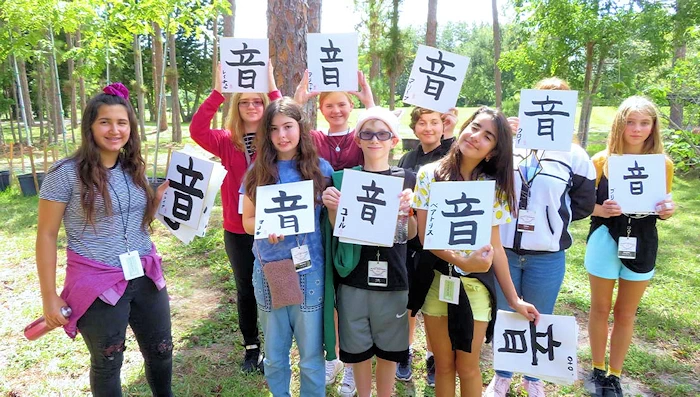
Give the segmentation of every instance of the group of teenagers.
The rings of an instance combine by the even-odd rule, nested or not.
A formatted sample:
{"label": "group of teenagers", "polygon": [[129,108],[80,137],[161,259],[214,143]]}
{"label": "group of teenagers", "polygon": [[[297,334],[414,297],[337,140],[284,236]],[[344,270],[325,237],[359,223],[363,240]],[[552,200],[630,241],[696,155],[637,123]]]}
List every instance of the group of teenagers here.
{"label": "group of teenagers", "polygon": [[[400,142],[398,118],[393,112],[375,105],[369,84],[359,71],[360,92],[309,92],[307,71],[292,98],[281,96],[269,67],[269,93],[235,93],[222,129],[211,129],[211,122],[225,100],[218,76],[213,91],[196,112],[190,126],[191,139],[220,160],[228,172],[221,188],[225,248],[236,282],[238,320],[245,350],[241,367],[244,372],[263,372],[271,394],[278,397],[291,395],[290,351],[295,340],[299,357],[299,396],[322,396],[342,371],[339,395],[369,397],[373,388],[380,397],[393,395],[395,380],[411,380],[416,314],[422,312],[426,337],[426,375],[437,396],[455,396],[458,382],[461,396],[506,396],[514,373],[498,370],[484,392],[479,364],[481,345],[492,340],[497,309],[516,311],[532,322],[552,312],[565,274],[565,250],[571,246],[570,222],[592,216],[585,261],[592,290],[588,328],[593,366],[585,384],[591,395],[621,396],[620,375],[631,340],[637,306],[653,274],[658,244],[655,220],[670,218],[676,207],[670,197],[658,204],[656,215],[641,216],[625,215],[615,201],[608,199],[607,160],[610,155],[663,153],[657,108],[644,97],[628,97],[617,111],[605,149],[591,158],[574,142],[568,152],[514,149],[513,136],[519,120],[489,107],[480,107],[457,129],[457,109],[442,113],[422,108],[412,109],[410,127],[421,143],[403,156],[396,167],[390,164],[392,149]],[[168,182],[154,191],[146,180],[136,117],[125,87],[115,82],[89,101],[82,117],[82,144],[73,155],[55,164],[47,174],[40,192],[36,253],[45,319],[50,326],[62,326],[71,338],[81,333],[91,355],[90,384],[94,396],[121,396],[120,374],[127,324],[131,326],[145,361],[145,375],[154,396],[172,396],[172,343],[169,301],[159,254],[150,239],[150,225]],[[398,222],[397,236],[408,235],[407,241],[397,238],[392,247],[346,244],[332,236],[345,168],[403,178],[398,217],[408,215],[408,222]],[[496,180],[490,244],[474,251],[422,250],[433,182]],[[313,180],[315,230],[311,233],[255,239],[256,186],[290,183]],[[302,292],[299,302],[278,306],[272,296],[285,292],[264,267],[291,258],[293,249],[306,245],[310,264],[296,274],[292,284]],[[65,227],[67,262],[64,290],[56,293],[57,242],[61,221]],[[303,105],[318,95],[319,110],[329,124],[328,131],[312,130]],[[461,280],[458,303],[447,303],[439,297],[440,280],[447,275]],[[637,259],[618,259],[617,240],[626,235],[638,238]],[[545,396],[543,381],[524,375],[521,387],[531,396]],[[569,90],[565,81],[553,77],[537,83],[536,89]],[[348,124],[355,97],[365,106],[354,127]],[[370,270],[379,267],[387,270],[385,283],[370,282]],[[519,226],[518,214],[525,210],[535,218],[526,230]],[[618,287],[611,335],[607,331],[615,283]],[[673,166],[667,159],[667,192],[671,190]],[[73,308],[69,319],[60,313],[63,305]],[[134,264],[140,260],[141,276],[133,278]],[[605,357],[610,339],[608,366]]]}

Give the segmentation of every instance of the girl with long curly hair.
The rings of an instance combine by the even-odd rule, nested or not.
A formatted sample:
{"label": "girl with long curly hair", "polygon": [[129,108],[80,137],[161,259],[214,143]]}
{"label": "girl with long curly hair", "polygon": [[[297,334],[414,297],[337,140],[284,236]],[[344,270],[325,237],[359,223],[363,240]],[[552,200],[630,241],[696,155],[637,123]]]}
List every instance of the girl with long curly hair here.
{"label": "girl with long curly hair", "polygon": [[[159,201],[168,185],[164,183],[155,194],[147,182],[134,109],[128,100],[128,90],[120,83],[113,83],[90,100],[85,108],[81,125],[82,141],[78,150],[70,157],[53,165],[43,183],[40,193],[36,247],[36,258],[46,323],[52,327],[62,326],[72,339],[80,331],[91,355],[90,383],[93,396],[121,396],[120,376],[127,324],[131,326],[145,361],[147,380],[154,396],[171,396],[172,344],[169,300],[161,265],[162,260],[150,239],[150,227]],[[61,222],[63,222],[67,241],[67,264],[64,288],[59,297],[56,291],[57,241]],[[60,311],[65,305],[73,309],[70,318],[64,318]]]}
{"label": "girl with long curly hair", "polygon": [[[253,283],[260,321],[266,341],[265,346],[264,372],[271,393],[275,396],[288,396],[290,392],[291,369],[289,361],[292,339],[296,340],[300,358],[300,396],[325,396],[325,378],[323,342],[324,250],[322,245],[320,224],[321,194],[328,183],[333,170],[328,162],[318,157],[309,130],[307,117],[301,107],[290,98],[285,97],[271,103],[264,112],[256,139],[257,158],[246,175],[240,192],[244,194],[243,211],[243,225],[247,233],[254,234],[256,225],[256,187],[312,180],[315,200],[314,217],[315,228],[314,232],[291,236],[270,234],[267,239],[255,239],[253,249],[255,260],[253,275]],[[289,263],[292,257],[292,250],[304,245],[308,248],[310,267],[288,276],[279,284],[269,278],[281,277],[279,273],[265,271],[266,267]],[[297,290],[297,296],[301,297],[299,305],[295,300],[286,300],[284,305],[275,304],[273,294],[280,290],[281,294],[292,292],[294,285]]]}
{"label": "girl with long curly hair", "polygon": [[[529,320],[537,320],[539,315],[534,306],[519,299],[512,282],[505,253],[500,240],[499,225],[510,222],[514,203],[512,161],[512,134],[505,116],[498,110],[481,107],[463,125],[457,141],[440,161],[423,166],[418,173],[413,206],[416,210],[418,219],[418,233],[422,244],[425,233],[431,185],[443,181],[468,181],[489,179],[495,181],[496,186],[490,244],[474,251],[426,250],[421,258],[419,267],[423,269],[432,266],[434,270],[423,278],[425,283],[419,286],[414,283],[411,287],[423,291],[424,302],[409,303],[409,309],[420,307],[423,313],[427,333],[434,353],[436,370],[435,385],[435,396],[455,396],[456,375],[460,378],[461,396],[481,395],[482,381],[479,365],[479,354],[484,338],[491,341],[496,312],[495,278],[501,286],[511,307]],[[439,300],[438,295],[440,276],[444,274],[458,276],[461,280],[459,305],[455,305]]]}
{"label": "girl with long curly hair", "polygon": [[238,323],[242,335],[245,351],[241,368],[246,373],[261,371],[263,367],[258,328],[257,310],[252,281],[254,257],[252,251],[253,237],[245,233],[242,223],[242,196],[239,191],[246,170],[252,163],[256,157],[254,141],[265,108],[270,101],[282,97],[275,84],[272,66],[268,66],[269,93],[265,94],[261,93],[236,93],[232,96],[229,110],[222,129],[211,129],[211,122],[220,106],[226,100],[222,93],[221,68],[215,76],[215,88],[194,115],[190,127],[191,138],[204,149],[220,158],[227,172],[221,188],[221,199],[223,211],[224,245],[236,284]]}

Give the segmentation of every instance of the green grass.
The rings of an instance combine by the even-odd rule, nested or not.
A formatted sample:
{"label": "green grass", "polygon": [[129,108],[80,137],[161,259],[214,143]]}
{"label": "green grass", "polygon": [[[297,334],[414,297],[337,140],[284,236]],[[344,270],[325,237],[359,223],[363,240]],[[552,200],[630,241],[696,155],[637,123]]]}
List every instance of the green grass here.
{"label": "green grass", "polygon": [[[163,256],[171,301],[175,350],[174,365],[174,389],[177,396],[268,396],[263,376],[257,375],[247,376],[240,373],[238,367],[243,354],[235,307],[235,284],[223,247],[220,200],[217,199],[207,236],[184,246],[157,224],[153,239]],[[674,217],[658,224],[660,242],[657,271],[641,303],[634,341],[624,368],[624,378],[651,394],[666,396],[700,395],[700,313],[697,309],[700,295],[700,251],[697,240],[700,217],[700,179],[675,178],[674,197],[680,208]],[[0,314],[4,320],[0,326],[0,395],[42,396],[55,395],[78,396],[89,395],[88,363],[90,358],[80,336],[73,342],[61,331],[53,331],[35,343],[26,341],[21,334],[22,327],[42,313],[34,259],[37,197],[22,197],[15,180],[11,188],[0,194],[0,252],[4,252],[4,262],[0,270]],[[556,310],[558,314],[576,315],[584,331],[590,304],[590,290],[583,262],[588,224],[585,220],[572,225],[575,243],[568,252],[567,273]],[[140,354],[132,333],[128,333],[122,381],[126,396],[149,396]],[[415,344],[414,381],[405,384],[397,382],[396,396],[434,396],[434,390],[425,385],[425,340],[422,327],[418,327]],[[600,121],[592,121],[589,153],[594,153],[604,147],[610,109],[595,108],[593,119],[601,109]],[[547,391],[552,395],[584,396],[580,382],[570,386],[547,385]],[[170,132],[162,132],[158,161],[158,174],[164,174]],[[65,267],[65,240],[62,230],[59,236],[59,253],[58,285],[62,284]],[[493,375],[489,346],[482,355],[483,380],[486,385]],[[583,342],[579,347],[579,367],[586,369],[590,364],[590,353],[587,343]],[[293,366],[292,395],[298,395],[298,368]],[[149,136],[149,162],[153,162],[155,134]],[[467,119],[469,111],[460,109],[460,120]],[[338,396],[334,386],[327,389],[328,396]],[[190,143],[186,124],[183,128],[184,141]],[[0,157],[0,169],[6,169],[8,163]],[[406,111],[402,117],[406,129],[408,115]],[[513,395],[524,395],[513,386]],[[15,173],[21,168],[15,159]],[[294,351],[293,360],[299,360]]]}

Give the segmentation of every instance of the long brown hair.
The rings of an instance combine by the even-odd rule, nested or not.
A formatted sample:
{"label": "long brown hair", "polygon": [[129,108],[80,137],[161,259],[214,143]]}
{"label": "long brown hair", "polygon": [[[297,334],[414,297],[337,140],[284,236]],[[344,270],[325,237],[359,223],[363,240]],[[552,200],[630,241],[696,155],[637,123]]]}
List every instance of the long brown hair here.
{"label": "long brown hair", "polygon": [[[231,101],[228,114],[226,116],[224,123],[224,128],[230,132],[231,141],[236,148],[237,149],[242,152],[246,150],[243,139],[244,135],[251,131],[245,131],[244,122],[240,114],[239,105],[241,97],[244,93],[235,93],[232,98]],[[265,108],[269,105],[269,100],[267,95],[260,93],[254,93],[259,96],[263,103],[263,107]]]}
{"label": "long brown hair", "polygon": [[312,180],[314,187],[314,198],[320,204],[321,193],[325,188],[326,183],[319,166],[319,158],[309,130],[309,124],[305,112],[292,98],[284,97],[271,103],[265,110],[256,137],[257,156],[252,168],[247,173],[245,179],[245,193],[255,203],[256,187],[274,184],[278,182],[279,176],[277,164],[277,151],[271,139],[271,125],[274,117],[279,114],[292,118],[299,124],[300,139],[296,149],[295,157],[297,169],[301,175],[303,180]]}
{"label": "long brown hair", "polygon": [[[480,108],[464,122],[460,130],[460,135],[466,129],[479,114],[486,114],[490,116],[496,127],[496,146],[490,153],[489,161],[482,160],[474,170],[471,176],[471,181],[483,174],[496,180],[496,195],[506,199],[511,213],[515,214],[515,204],[514,183],[513,164],[512,131],[506,118],[499,110],[485,107]],[[459,144],[453,144],[447,154],[439,161],[435,171],[435,177],[437,181],[456,181],[463,180],[460,171],[462,156]]]}
{"label": "long brown hair", "polygon": [[95,200],[100,195],[104,202],[106,216],[112,216],[112,202],[108,185],[108,171],[101,161],[100,149],[95,142],[91,128],[97,117],[100,107],[104,106],[119,105],[124,106],[128,115],[130,131],[129,138],[120,153],[117,160],[123,169],[132,179],[134,184],[144,190],[146,194],[146,210],[142,219],[141,225],[144,230],[150,226],[155,208],[154,193],[146,179],[145,164],[141,154],[141,145],[136,116],[133,107],[127,99],[114,95],[100,93],[91,99],[87,104],[82,118],[81,127],[82,143],[71,158],[77,162],[78,174],[81,184],[81,203],[87,223],[94,226],[96,215]]}

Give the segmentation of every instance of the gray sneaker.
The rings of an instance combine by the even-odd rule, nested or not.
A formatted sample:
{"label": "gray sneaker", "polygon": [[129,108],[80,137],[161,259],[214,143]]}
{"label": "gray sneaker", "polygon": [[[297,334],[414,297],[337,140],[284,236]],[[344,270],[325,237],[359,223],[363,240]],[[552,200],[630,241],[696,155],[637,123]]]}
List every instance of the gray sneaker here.
{"label": "gray sneaker", "polygon": [[397,364],[395,376],[397,380],[402,381],[409,382],[412,378],[412,366],[413,354],[410,350],[406,361],[400,362]]}
{"label": "gray sneaker", "polygon": [[356,394],[356,388],[354,378],[353,368],[349,365],[350,366],[345,366],[342,384],[339,388],[339,394],[343,397],[354,397]]}

